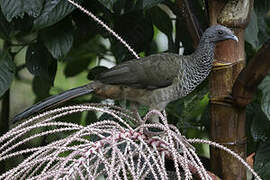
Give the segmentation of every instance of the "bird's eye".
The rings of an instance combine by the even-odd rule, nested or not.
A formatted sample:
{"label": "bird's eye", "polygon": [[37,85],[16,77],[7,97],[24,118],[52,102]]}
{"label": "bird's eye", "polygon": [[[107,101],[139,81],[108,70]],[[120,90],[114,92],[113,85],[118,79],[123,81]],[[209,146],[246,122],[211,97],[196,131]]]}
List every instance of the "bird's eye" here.
{"label": "bird's eye", "polygon": [[223,31],[218,31],[219,36],[220,35],[223,35]]}

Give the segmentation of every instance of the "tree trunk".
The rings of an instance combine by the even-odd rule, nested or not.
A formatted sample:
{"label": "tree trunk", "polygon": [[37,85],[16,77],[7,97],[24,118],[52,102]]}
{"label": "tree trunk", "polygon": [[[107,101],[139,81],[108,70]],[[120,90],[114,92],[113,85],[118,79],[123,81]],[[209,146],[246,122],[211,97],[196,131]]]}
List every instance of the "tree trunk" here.
{"label": "tree trunk", "polygon": [[[239,1],[231,0],[226,1],[216,0],[212,0],[208,2],[210,23],[212,25],[217,23],[232,28],[239,39],[238,43],[231,40],[224,41],[217,44],[215,52],[215,60],[210,79],[211,126],[211,139],[214,141],[224,145],[237,153],[245,160],[246,154],[245,116],[245,109],[234,106],[231,96],[232,87],[238,75],[244,66],[245,64],[244,41],[244,30],[248,22],[250,10],[253,4],[253,0],[237,0]],[[246,179],[246,169],[233,157],[224,152],[214,148],[210,148],[211,158],[211,162],[212,172],[219,176],[225,180],[241,180]]]}

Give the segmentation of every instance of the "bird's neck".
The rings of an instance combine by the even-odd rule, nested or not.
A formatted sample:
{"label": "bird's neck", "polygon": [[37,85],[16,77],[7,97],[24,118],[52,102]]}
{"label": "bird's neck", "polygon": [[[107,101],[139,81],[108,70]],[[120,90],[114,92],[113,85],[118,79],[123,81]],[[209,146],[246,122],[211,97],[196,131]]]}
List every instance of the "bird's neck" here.
{"label": "bird's neck", "polygon": [[211,66],[212,68],[213,58],[214,60],[214,55],[215,43],[211,42],[209,42],[206,40],[202,39],[199,44],[196,50],[191,56],[193,56],[192,59],[197,66],[200,67],[205,68],[207,65],[207,67]]}
{"label": "bird's neck", "polygon": [[179,84],[179,88],[181,89],[181,96],[185,96],[186,95],[196,88],[196,86],[200,84],[209,74],[212,68],[212,65],[214,57],[214,52],[215,44],[213,43],[205,42],[201,41],[198,47],[194,53],[186,60],[191,62],[186,62],[187,64],[187,68],[185,68],[185,72]]}

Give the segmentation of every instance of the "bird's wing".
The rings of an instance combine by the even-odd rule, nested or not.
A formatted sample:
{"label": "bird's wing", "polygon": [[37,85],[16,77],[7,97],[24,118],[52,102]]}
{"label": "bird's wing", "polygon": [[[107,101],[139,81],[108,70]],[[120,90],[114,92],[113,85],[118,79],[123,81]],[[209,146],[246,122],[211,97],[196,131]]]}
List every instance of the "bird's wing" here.
{"label": "bird's wing", "polygon": [[137,88],[143,88],[152,89],[169,86],[173,80],[179,73],[181,61],[183,61],[184,56],[180,56],[176,54],[166,53],[161,54],[157,54],[142,58],[139,60],[133,60],[123,63],[112,68],[98,76],[97,80],[107,84],[120,84],[129,86]]}

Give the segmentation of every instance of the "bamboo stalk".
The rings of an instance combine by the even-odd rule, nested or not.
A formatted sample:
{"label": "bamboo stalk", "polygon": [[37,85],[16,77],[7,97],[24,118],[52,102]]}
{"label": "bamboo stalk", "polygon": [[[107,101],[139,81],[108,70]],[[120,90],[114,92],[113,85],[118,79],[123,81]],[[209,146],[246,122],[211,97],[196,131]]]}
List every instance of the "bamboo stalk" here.
{"label": "bamboo stalk", "polygon": [[[243,13],[245,11],[249,12],[252,5],[252,1],[246,0],[240,0],[236,3],[234,3],[230,0],[225,3],[225,1],[214,0],[208,1],[210,22],[212,24],[218,23],[231,28],[239,38],[239,42],[237,43],[230,40],[218,43],[215,52],[215,60],[209,83],[210,83],[210,100],[211,106],[210,110],[211,118],[211,138],[212,140],[224,145],[241,155],[242,159],[246,157],[245,113],[245,109],[234,106],[230,95],[235,81],[245,64],[244,45],[244,29],[246,26],[248,21],[249,13]],[[217,175],[221,177],[225,180],[229,180],[233,179],[238,180],[246,179],[246,170],[237,160],[225,153],[213,148],[210,149],[211,157],[211,163],[212,171]],[[239,12],[239,7],[243,12]],[[245,6],[247,2],[249,6]]]}

